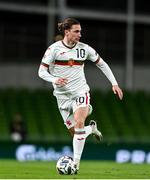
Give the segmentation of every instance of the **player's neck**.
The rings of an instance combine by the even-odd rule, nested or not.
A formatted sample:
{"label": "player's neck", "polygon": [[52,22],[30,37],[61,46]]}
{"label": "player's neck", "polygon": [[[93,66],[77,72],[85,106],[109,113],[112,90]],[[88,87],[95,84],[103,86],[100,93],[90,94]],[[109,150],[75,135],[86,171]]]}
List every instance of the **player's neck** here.
{"label": "player's neck", "polygon": [[65,38],[64,37],[63,42],[66,46],[71,47],[75,46],[76,43],[68,40],[68,39]]}

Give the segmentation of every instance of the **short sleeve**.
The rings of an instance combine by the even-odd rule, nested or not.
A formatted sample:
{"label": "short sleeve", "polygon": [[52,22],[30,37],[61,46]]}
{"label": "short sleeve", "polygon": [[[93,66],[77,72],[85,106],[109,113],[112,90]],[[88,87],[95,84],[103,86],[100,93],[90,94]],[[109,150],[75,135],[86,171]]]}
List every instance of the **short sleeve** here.
{"label": "short sleeve", "polygon": [[93,62],[96,62],[99,57],[99,55],[92,47],[88,46],[88,55],[87,59]]}

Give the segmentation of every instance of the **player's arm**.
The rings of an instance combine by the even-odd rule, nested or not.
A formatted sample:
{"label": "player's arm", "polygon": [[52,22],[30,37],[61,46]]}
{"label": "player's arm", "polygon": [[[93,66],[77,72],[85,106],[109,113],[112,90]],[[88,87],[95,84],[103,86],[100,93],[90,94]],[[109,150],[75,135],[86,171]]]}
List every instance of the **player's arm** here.
{"label": "player's arm", "polygon": [[118,85],[118,84],[110,68],[106,62],[101,58],[99,57],[96,62],[95,62],[97,67],[103,72],[110,82],[111,82],[112,86],[117,85]]}
{"label": "player's arm", "polygon": [[106,62],[101,58],[99,57],[96,62],[96,66],[102,71],[111,83],[112,85],[112,89],[115,95],[116,93],[121,101],[122,97],[123,99],[123,93],[120,87],[119,87],[117,82],[110,68]]}
{"label": "player's arm", "polygon": [[68,79],[64,78],[55,77],[48,72],[49,65],[42,62],[40,65],[38,72],[39,77],[46,81],[54,83],[54,84],[63,86],[67,84],[67,80]]}
{"label": "player's arm", "polygon": [[106,62],[101,58],[100,57],[98,54],[92,47],[88,46],[87,48],[88,52],[88,56],[87,59],[91,60],[91,61],[96,63],[96,65],[105,75],[111,83],[112,85],[112,89],[114,93],[114,94],[118,95],[119,99],[121,100],[123,97],[123,93],[119,86],[118,85],[118,84],[110,68]]}
{"label": "player's arm", "polygon": [[52,46],[49,46],[44,55],[42,59],[42,61],[39,68],[38,73],[39,77],[46,81],[54,83],[54,84],[63,86],[66,85],[67,81],[67,79],[66,78],[56,77],[52,75],[49,71],[49,66],[52,66],[53,65],[53,61],[55,58],[55,46],[51,45]]}
{"label": "player's arm", "polygon": [[57,79],[57,78],[51,75],[48,71],[49,65],[45,63],[42,62],[40,65],[38,72],[39,77],[46,81],[50,82],[55,83],[55,82]]}

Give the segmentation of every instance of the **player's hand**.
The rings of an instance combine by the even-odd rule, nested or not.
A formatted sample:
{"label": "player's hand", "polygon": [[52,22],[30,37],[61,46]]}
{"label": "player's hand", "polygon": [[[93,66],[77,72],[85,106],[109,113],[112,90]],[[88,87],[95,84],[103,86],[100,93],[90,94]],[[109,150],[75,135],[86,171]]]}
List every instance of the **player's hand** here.
{"label": "player's hand", "polygon": [[55,82],[56,85],[64,86],[68,83],[68,79],[66,78],[58,78]]}
{"label": "player's hand", "polygon": [[112,89],[115,95],[116,94],[119,98],[121,101],[123,97],[123,93],[121,89],[118,85],[114,85],[113,84]]}

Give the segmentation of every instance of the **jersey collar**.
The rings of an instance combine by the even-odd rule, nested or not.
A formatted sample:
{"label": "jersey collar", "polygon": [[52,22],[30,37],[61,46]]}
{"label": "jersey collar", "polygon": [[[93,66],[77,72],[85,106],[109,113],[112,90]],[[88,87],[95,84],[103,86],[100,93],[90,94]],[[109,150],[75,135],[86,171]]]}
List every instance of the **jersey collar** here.
{"label": "jersey collar", "polygon": [[76,43],[71,47],[66,45],[63,41],[64,40],[61,41],[64,46],[70,49],[71,49],[75,47],[77,43]]}

